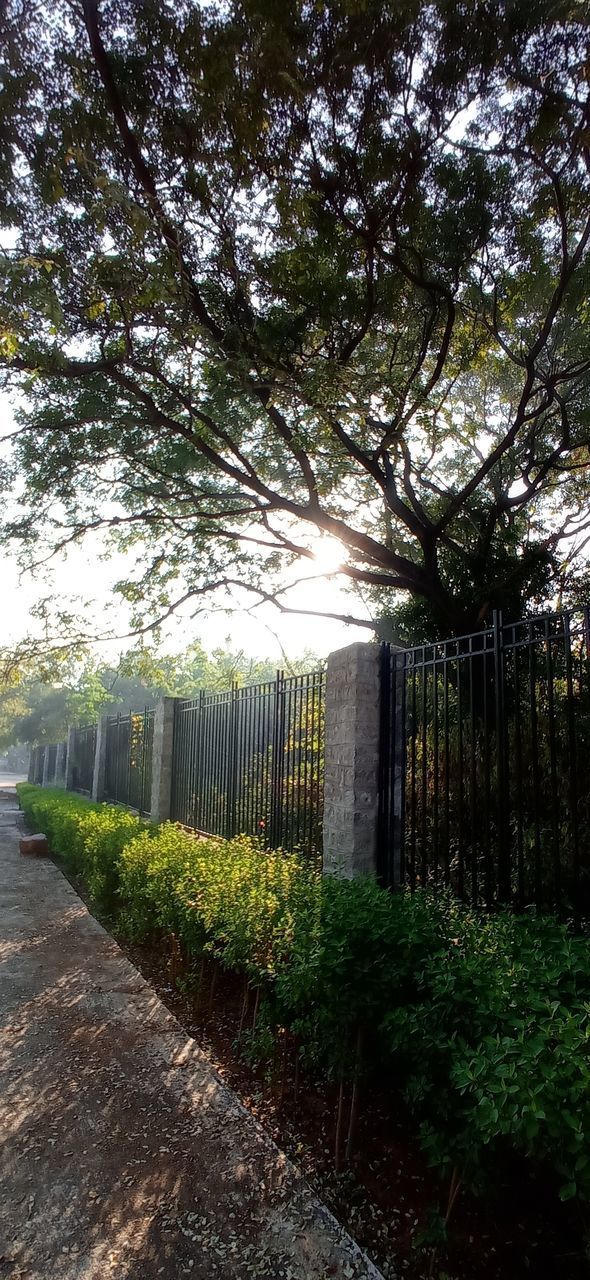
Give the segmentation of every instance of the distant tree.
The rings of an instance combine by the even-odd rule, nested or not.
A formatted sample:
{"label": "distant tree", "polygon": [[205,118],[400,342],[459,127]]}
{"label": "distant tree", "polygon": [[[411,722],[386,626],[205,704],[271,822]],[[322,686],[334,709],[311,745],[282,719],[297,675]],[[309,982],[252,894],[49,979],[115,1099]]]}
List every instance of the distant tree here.
{"label": "distant tree", "polygon": [[426,626],[438,634],[475,628],[495,605],[514,615],[555,593],[565,568],[570,586],[584,581],[588,534],[590,139],[587,20],[582,6],[568,1],[349,0],[162,4],[161,0],[56,0],[51,6],[8,0],[3,9],[0,117],[0,213],[5,229],[0,327],[5,380],[25,397],[12,454],[23,518],[7,520],[5,534],[30,545],[65,546],[89,529],[112,528],[123,548],[143,547],[143,572],[119,587],[141,616],[156,621],[182,602],[234,590],[289,611],[285,585],[297,564],[312,572],[318,533],[342,543],[341,580],[377,595],[375,613],[391,611],[401,591],[409,594]]}
{"label": "distant tree", "polygon": [[[241,650],[232,650],[229,644],[208,654],[201,643],[196,641],[184,651],[175,655],[157,653],[154,649],[142,646],[124,653],[115,668],[88,658],[82,666],[75,656],[59,675],[59,683],[54,682],[58,671],[47,669],[45,683],[33,670],[26,674],[21,668],[20,677],[0,689],[0,751],[16,743],[39,744],[63,740],[70,725],[94,723],[100,715],[119,710],[139,712],[163,696],[192,697],[202,689],[214,692],[230,688],[232,684],[242,685],[272,680],[276,673],[276,664],[267,659],[251,658]],[[289,675],[309,671],[319,665],[318,657],[309,652],[288,665]]]}

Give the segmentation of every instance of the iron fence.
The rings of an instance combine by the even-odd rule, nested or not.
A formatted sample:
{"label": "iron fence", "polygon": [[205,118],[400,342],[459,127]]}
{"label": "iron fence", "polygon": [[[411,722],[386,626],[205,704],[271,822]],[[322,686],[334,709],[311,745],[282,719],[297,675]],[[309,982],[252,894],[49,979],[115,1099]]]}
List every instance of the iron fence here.
{"label": "iron fence", "polygon": [[37,784],[42,784],[44,768],[45,746],[33,746],[30,753],[28,776],[28,781]]}
{"label": "iron fence", "polygon": [[55,781],[57,762],[58,743],[51,743],[46,748],[47,772],[48,781]]}
{"label": "iron fence", "polygon": [[173,748],[171,817],[175,820],[204,833],[230,837],[238,834],[259,835],[268,848],[302,849],[313,855],[321,851],[325,678],[323,670],[308,675],[287,677],[280,671],[274,681],[215,694],[201,693],[197,698],[176,703]]}
{"label": "iron fence", "polygon": [[142,713],[129,712],[108,717],[106,728],[105,769],[105,798],[137,810],[141,815],[149,816],[151,805],[151,794],[154,718],[154,709],[146,707]]}
{"label": "iron fence", "polygon": [[382,703],[379,850],[380,879],[388,885],[444,883],[465,899],[488,906],[509,901],[520,909],[532,904],[542,909],[557,908],[576,917],[590,915],[590,791],[585,778],[590,749],[590,611],[586,609],[550,614],[505,625],[497,612],[491,627],[468,636],[400,651],[382,648]]}
{"label": "iron fence", "polygon": [[70,739],[70,748],[71,756],[69,767],[72,790],[90,794],[92,790],[96,744],[97,728],[96,724],[80,727],[72,731]]}

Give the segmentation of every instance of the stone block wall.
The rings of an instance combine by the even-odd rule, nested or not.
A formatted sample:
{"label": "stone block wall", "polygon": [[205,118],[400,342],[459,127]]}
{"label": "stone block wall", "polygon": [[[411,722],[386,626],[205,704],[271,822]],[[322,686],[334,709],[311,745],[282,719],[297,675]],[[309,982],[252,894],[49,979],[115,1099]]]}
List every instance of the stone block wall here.
{"label": "stone block wall", "polygon": [[358,642],[335,652],[328,659],[326,693],[324,820],[324,869],[327,873],[349,878],[365,874],[374,874],[376,867],[380,715],[380,650],[377,644]]}

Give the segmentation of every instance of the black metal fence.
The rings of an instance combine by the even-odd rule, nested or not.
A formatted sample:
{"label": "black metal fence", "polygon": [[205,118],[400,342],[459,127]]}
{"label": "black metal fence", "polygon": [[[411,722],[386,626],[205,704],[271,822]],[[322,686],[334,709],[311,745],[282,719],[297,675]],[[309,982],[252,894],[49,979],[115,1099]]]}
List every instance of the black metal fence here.
{"label": "black metal fence", "polygon": [[93,724],[75,729],[71,734],[70,747],[71,757],[69,766],[72,790],[90,794],[92,790],[96,744],[97,726]]}
{"label": "black metal fence", "polygon": [[142,713],[117,714],[108,718],[106,729],[105,766],[105,798],[137,810],[141,815],[149,815],[151,804],[151,790],[154,723],[154,709],[146,707]]}
{"label": "black metal fence", "polygon": [[382,709],[379,849],[380,875],[386,885],[444,883],[463,898],[489,907],[503,901],[522,907],[558,908],[575,917],[590,915],[590,787],[587,779],[590,756],[590,611],[586,609],[545,615],[506,625],[496,613],[491,627],[468,636],[400,651],[382,650]]}
{"label": "black metal fence", "polygon": [[32,747],[29,755],[28,781],[41,784],[45,776],[48,785],[58,784],[63,785],[65,781],[65,763],[66,743],[59,743],[43,744]]}
{"label": "black metal fence", "polygon": [[324,710],[325,676],[323,670],[305,676],[285,677],[280,671],[275,681],[216,694],[201,693],[197,698],[176,704],[172,773],[172,819],[202,832],[229,837],[241,833],[261,836],[269,848],[301,849],[313,855],[321,850],[324,749]]}
{"label": "black metal fence", "polygon": [[37,784],[41,784],[43,779],[45,754],[46,748],[43,744],[31,748],[28,773],[27,777],[29,782]]}

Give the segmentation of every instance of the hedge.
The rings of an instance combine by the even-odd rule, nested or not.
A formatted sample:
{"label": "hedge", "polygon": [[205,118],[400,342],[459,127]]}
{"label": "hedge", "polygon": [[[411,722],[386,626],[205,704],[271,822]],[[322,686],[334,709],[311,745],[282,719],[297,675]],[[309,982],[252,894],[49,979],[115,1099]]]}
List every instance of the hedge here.
{"label": "hedge", "polygon": [[590,1194],[590,954],[587,939],[573,936],[555,919],[508,914],[481,916],[443,893],[388,894],[369,879],[350,882],[324,877],[303,856],[263,851],[253,839],[196,839],[172,824],[153,827],[123,810],[22,783],[17,789],[27,819],[46,833],[70,869],[83,874],[94,899],[111,911],[128,935],[145,940],[174,939],[190,966],[209,955],[257,991],[257,1046],[270,1052],[288,1037],[306,1066],[342,1081],[376,1078],[403,1096],[432,1164],[451,1173],[454,1190],[461,1179],[476,1189],[490,1180],[507,1151],[554,1176],[562,1199]]}

